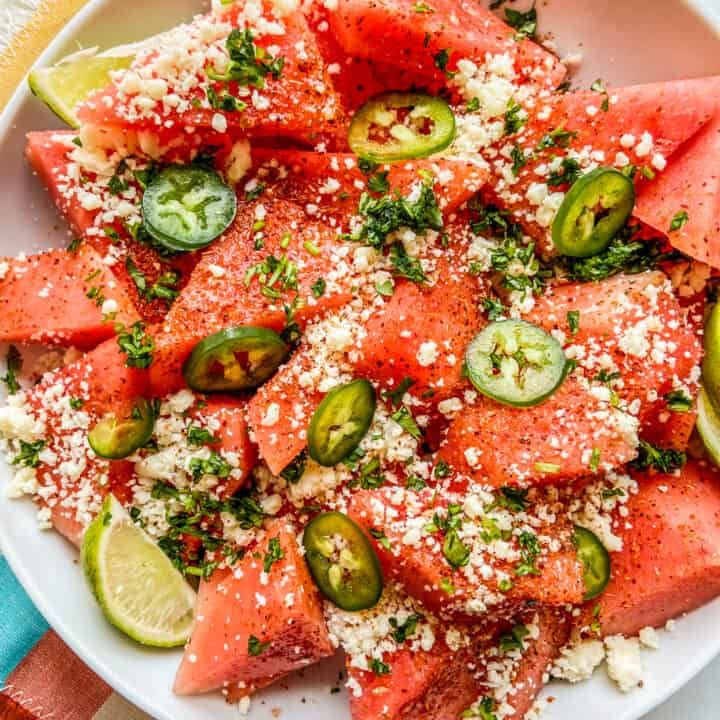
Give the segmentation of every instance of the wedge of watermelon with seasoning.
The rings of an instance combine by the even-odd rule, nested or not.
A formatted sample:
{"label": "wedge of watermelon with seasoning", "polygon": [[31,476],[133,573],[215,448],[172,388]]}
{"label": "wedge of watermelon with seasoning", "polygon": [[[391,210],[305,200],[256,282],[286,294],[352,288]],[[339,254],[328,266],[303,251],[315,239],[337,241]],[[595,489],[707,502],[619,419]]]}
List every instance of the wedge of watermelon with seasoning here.
{"label": "wedge of watermelon with seasoning", "polygon": [[[331,309],[344,305],[351,298],[341,279],[331,284],[331,273],[341,260],[335,253],[342,245],[333,229],[310,220],[303,209],[287,201],[266,199],[263,203],[244,205],[230,230],[207,250],[169,313],[157,338],[157,351],[150,372],[152,386],[156,394],[161,395],[177,390],[184,385],[181,373],[182,365],[194,346],[205,337],[224,329],[237,326],[259,326],[281,332],[287,323],[286,307],[290,309],[297,296],[306,301],[294,314],[295,320],[301,324]],[[297,266],[296,282],[280,283],[265,293],[259,269],[270,256],[279,261],[283,258]],[[329,279],[325,293],[317,299],[311,289],[320,277]]]}
{"label": "wedge of watermelon with seasoning", "polygon": [[450,226],[448,245],[437,260],[434,275],[437,279],[434,285],[427,287],[406,281],[398,282],[391,297],[380,310],[372,315],[366,326],[366,333],[359,343],[359,359],[354,363],[358,376],[367,376],[391,390],[398,387],[404,380],[413,382],[409,391],[415,398],[433,406],[467,385],[461,374],[466,346],[486,323],[479,309],[481,300],[490,292],[483,282],[466,271],[465,246],[462,241],[463,235]]}
{"label": "wedge of watermelon with seasoning", "polygon": [[140,319],[131,299],[96,252],[88,246],[81,246],[74,254],[64,249],[53,250],[36,255],[0,260],[0,267],[5,268],[0,284],[0,341],[72,346],[88,350],[114,334],[114,322],[129,326]]}
{"label": "wedge of watermelon with seasoning", "polygon": [[547,552],[538,566],[540,574],[515,577],[512,563],[488,556],[487,563],[495,570],[507,573],[512,577],[512,588],[503,594],[497,588],[498,581],[493,571],[488,581],[478,573],[472,581],[461,571],[455,573],[443,555],[442,541],[426,545],[412,540],[410,535],[417,534],[406,518],[427,517],[423,527],[431,522],[435,510],[448,504],[447,500],[433,498],[435,489],[421,490],[419,499],[414,493],[403,501],[403,495],[396,487],[374,490],[357,492],[352,498],[348,511],[351,517],[367,531],[380,560],[384,575],[400,583],[408,594],[439,615],[470,622],[477,621],[479,615],[506,618],[511,610],[516,613],[528,603],[555,605],[580,602],[585,592],[581,566],[572,543],[570,524],[558,515],[554,526],[546,531],[557,541],[557,550]]}
{"label": "wedge of watermelon with seasoning", "polygon": [[[502,180],[488,195],[504,209],[512,210],[530,234],[544,242],[547,238],[547,230],[553,218],[552,206],[538,212],[544,192],[542,187],[550,174],[548,164],[556,157],[566,155],[568,150],[579,152],[583,164],[623,167],[631,163],[639,168],[647,167],[650,174],[659,175],[676,150],[699,131],[715,114],[717,103],[715,89],[717,78],[703,78],[694,80],[671,81],[609,89],[607,93],[584,91],[555,95],[537,102],[530,120],[516,135],[508,136],[497,144],[506,158],[515,145],[524,151],[527,161],[515,177],[512,171],[512,160],[493,165]],[[544,188],[549,194],[566,189],[566,185]],[[636,176],[639,189],[646,182],[641,171]],[[538,152],[541,142],[547,147]]]}
{"label": "wedge of watermelon with seasoning", "polygon": [[[325,394],[301,381],[301,375],[313,369],[314,364],[311,352],[308,348],[300,348],[286,364],[279,369],[275,376],[262,386],[248,402],[248,420],[261,455],[272,472],[277,475],[291,463],[307,446],[307,429],[314,413]],[[279,410],[277,414],[268,412],[275,405]]]}
{"label": "wedge of watermelon with seasoning", "polygon": [[[565,75],[565,68],[554,56],[528,39],[514,40],[515,31],[484,8],[456,0],[442,0],[432,3],[432,11],[418,11],[418,4],[412,0],[339,0],[336,9],[328,13],[328,20],[338,42],[349,56],[368,58],[386,65],[401,65],[413,73],[419,70],[422,75],[429,75],[436,82],[448,81],[443,71],[453,72],[459,59],[468,59],[483,64],[486,57],[507,54],[521,82],[529,80],[553,89],[561,82]],[[436,59],[441,52],[450,55],[445,69]]]}
{"label": "wedge of watermelon with seasoning", "polygon": [[109,413],[129,415],[137,398],[147,397],[147,379],[145,371],[125,366],[126,355],[119,350],[116,340],[112,338],[70,365],[45,375],[40,383],[28,392],[27,401],[31,414],[45,424],[44,445],[37,470],[39,483],[37,501],[52,512],[52,523],[75,544],[99,510],[106,494],[112,491],[125,499],[132,466],[124,461],[108,461],[97,456],[87,443],[87,434],[96,422]]}
{"label": "wedge of watermelon with seasoning", "polygon": [[[257,148],[252,151],[255,182],[266,184],[275,180],[268,191],[271,195],[292,201],[311,210],[313,216],[344,226],[349,216],[356,213],[361,193],[368,190],[368,177],[359,170],[356,156],[348,153],[315,153],[293,150],[272,150]],[[484,186],[489,174],[486,170],[470,163],[458,160],[440,158],[416,160],[382,166],[372,173],[386,173],[388,192],[398,192],[406,197],[419,182],[432,175],[434,182],[433,189],[439,206],[447,218]]]}
{"label": "wedge of watermelon with seasoning", "polygon": [[75,172],[79,169],[69,156],[71,149],[78,149],[71,141],[77,134],[65,131],[29,132],[26,153],[29,163],[47,188],[59,211],[69,224],[75,237],[89,245],[103,260],[104,266],[110,268],[126,294],[130,297],[144,319],[149,322],[156,322],[163,318],[167,311],[167,302],[161,299],[153,299],[146,293],[140,293],[137,284],[128,271],[128,260],[132,262],[143,279],[148,291],[167,272],[177,272],[177,282],[172,286],[178,290],[183,286],[199,257],[199,253],[184,253],[168,258],[161,257],[156,250],[133,239],[127,229],[117,219],[110,223],[103,222],[103,213],[101,208],[90,210],[83,207],[78,194],[83,188]]}
{"label": "wedge of watermelon with seasoning", "polygon": [[192,417],[197,419],[201,427],[207,428],[215,440],[207,443],[208,448],[224,454],[232,454],[237,460],[240,476],[232,476],[225,481],[221,493],[221,497],[231,497],[243,486],[257,462],[258,457],[257,448],[250,438],[246,417],[247,399],[215,394],[214,396],[202,396],[202,400],[189,411]]}
{"label": "wedge of watermelon with seasoning", "polygon": [[[639,420],[641,437],[656,445],[683,450],[687,445],[694,423],[694,410],[680,412],[669,410],[667,396],[680,389],[692,402],[697,392],[698,366],[703,352],[700,339],[702,306],[683,307],[665,274],[657,271],[630,275],[620,275],[598,282],[579,284],[572,283],[553,286],[537,302],[528,319],[549,331],[561,332],[565,337],[566,348],[573,348],[582,372],[590,379],[597,378],[599,373],[619,373],[617,380],[610,383],[613,390],[632,410]],[[567,323],[570,312],[578,312],[578,330],[573,335]]]}
{"label": "wedge of watermelon with seasoning", "polygon": [[720,472],[709,463],[690,460],[680,472],[667,475],[652,472],[635,474],[639,491],[630,497],[627,503],[630,521],[619,525],[617,532],[623,543],[622,550],[612,554],[612,578],[606,590],[588,609],[588,616],[599,605],[598,619],[604,635],[622,634],[632,636],[645,626],[661,627],[668,621],[705,604],[720,594],[720,554],[718,539],[720,531]]}
{"label": "wedge of watermelon with seasoning", "polygon": [[348,659],[347,670],[350,687],[350,707],[352,720],[414,720],[420,716],[425,720],[448,720],[457,718],[482,695],[486,676],[485,663],[480,661],[487,647],[496,643],[497,633],[494,625],[487,628],[468,626],[469,642],[454,651],[449,648],[442,626],[436,626],[435,642],[429,650],[401,646],[393,652],[383,654],[383,662],[389,666],[389,673],[381,675],[355,667]]}
{"label": "wedge of watermelon with seasoning", "polygon": [[439,457],[461,474],[497,488],[504,486],[527,486],[570,481],[591,473],[591,459],[599,453],[600,467],[617,468],[636,457],[636,425],[633,419],[591,394],[578,379],[570,376],[552,396],[539,405],[527,408],[516,408],[482,397],[459,412],[451,422],[446,438],[439,450]]}
{"label": "wedge of watermelon with seasoning", "polygon": [[[671,158],[668,167],[656,181],[642,188],[637,198],[634,213],[638,218],[661,234],[665,234],[673,247],[693,258],[706,263],[715,268],[720,268],[720,172],[718,168],[720,155],[720,109],[712,120],[698,133],[684,144]],[[713,94],[717,97],[719,81]]]}
{"label": "wedge of watermelon with seasoning", "polygon": [[[254,31],[253,43],[274,58],[283,58],[282,67],[267,75],[262,88],[242,86],[233,80],[227,84],[210,79],[204,69],[221,65],[221,59],[227,60],[226,42],[231,30],[246,28],[241,3],[226,7],[224,13],[197,17],[190,23],[174,29],[165,37],[163,46],[140,53],[129,69],[118,73],[109,87],[95,94],[76,109],[80,123],[93,126],[144,129],[169,128],[178,143],[186,136],[210,130],[241,130],[250,136],[285,137],[312,143],[323,134],[335,134],[338,126],[344,123],[344,111],[334,91],[314,36],[301,12],[296,10],[280,18],[273,15],[268,2],[264,7],[267,32]],[[229,110],[212,106],[207,92],[214,92],[220,100],[228,93],[245,104],[245,108]],[[143,72],[160,81],[160,85],[144,82],[138,74]]]}
{"label": "wedge of watermelon with seasoning", "polygon": [[[298,546],[295,527],[280,519],[269,524],[255,548],[260,557],[249,554],[231,569],[217,570],[210,579],[201,581],[193,631],[175,680],[174,691],[182,695],[193,695],[223,689],[230,702],[246,696],[294,670],[306,667],[333,653],[318,595]],[[283,557],[268,566],[270,542],[277,541]]]}

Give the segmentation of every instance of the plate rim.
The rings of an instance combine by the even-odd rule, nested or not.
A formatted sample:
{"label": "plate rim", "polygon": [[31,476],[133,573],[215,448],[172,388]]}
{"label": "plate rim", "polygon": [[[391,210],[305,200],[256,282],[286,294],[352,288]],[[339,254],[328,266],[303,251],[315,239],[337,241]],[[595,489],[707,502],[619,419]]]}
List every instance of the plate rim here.
{"label": "plate rim", "polygon": [[[124,683],[110,663],[105,663],[93,647],[74,635],[59,614],[54,611],[52,601],[35,584],[32,573],[21,560],[19,550],[6,534],[5,528],[0,524],[0,551],[23,588],[47,622],[50,627],[77,656],[86,665],[110,686],[112,690],[146,713],[161,720],[176,720]],[[89,0],[86,4],[72,17],[37,58],[23,78],[0,114],[0,144],[5,142],[21,104],[31,95],[27,82],[31,68],[47,64],[55,58],[58,53],[99,10],[112,0]],[[667,683],[635,708],[620,716],[615,720],[638,720],[669,699],[720,655],[720,638],[714,646],[707,646],[698,652],[675,673],[671,682]],[[681,0],[687,7],[720,36],[720,0]],[[156,716],[159,711],[162,718]]]}

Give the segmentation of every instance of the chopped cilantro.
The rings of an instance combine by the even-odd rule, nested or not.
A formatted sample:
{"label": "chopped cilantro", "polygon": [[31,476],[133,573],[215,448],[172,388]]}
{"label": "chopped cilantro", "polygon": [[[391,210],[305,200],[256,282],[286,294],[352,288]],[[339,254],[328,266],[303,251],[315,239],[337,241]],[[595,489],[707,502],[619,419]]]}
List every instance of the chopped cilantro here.
{"label": "chopped cilantro", "polygon": [[524,111],[523,107],[513,99],[511,99],[504,114],[504,131],[506,135],[511,135],[516,133],[527,123],[527,115]]}
{"label": "chopped cilantro", "polygon": [[250,635],[248,641],[248,652],[250,656],[260,656],[271,646],[271,642],[267,641],[262,643],[255,635]]}
{"label": "chopped cilantro", "polygon": [[394,285],[391,280],[387,280],[382,282],[376,282],[374,286],[375,290],[379,295],[387,297],[391,297],[394,293]]}
{"label": "chopped cilantro", "polygon": [[286,60],[282,57],[276,58],[271,55],[263,48],[257,47],[254,43],[254,36],[250,29],[233,29],[226,40],[226,48],[229,56],[229,60],[225,72],[220,73],[210,65],[205,68],[206,75],[212,80],[225,83],[234,81],[243,86],[252,86],[263,89],[268,75],[276,79],[280,77]]}
{"label": "chopped cilantro", "polygon": [[692,406],[692,400],[683,389],[678,389],[667,393],[664,397],[669,410],[676,412],[688,412]]}
{"label": "chopped cilantro", "polygon": [[205,428],[196,425],[192,425],[188,428],[187,435],[187,439],[188,443],[195,446],[199,446],[205,444],[214,444],[220,442],[220,438],[214,436]]}
{"label": "chopped cilantro", "polygon": [[480,102],[478,97],[474,97],[466,103],[466,112],[474,112],[480,109]]}
{"label": "chopped cilantro", "polygon": [[275,537],[270,539],[267,552],[264,559],[263,566],[264,572],[269,573],[273,564],[281,560],[286,556],[280,544],[279,538]]}
{"label": "chopped cilantro", "polygon": [[255,185],[245,192],[245,200],[249,202],[256,200],[261,196],[267,187],[265,183],[260,182],[256,182]]}
{"label": "chopped cilantro", "polygon": [[647,469],[651,468],[663,473],[669,473],[682,467],[685,463],[687,459],[686,453],[678,450],[658,448],[643,440],[640,439],[637,458],[630,463],[635,469]]}
{"label": "chopped cilantro", "polygon": [[399,242],[395,242],[390,249],[390,260],[393,267],[393,271],[396,276],[403,277],[414,283],[421,284],[427,282],[427,277],[423,270],[420,260],[408,255],[403,244]]}
{"label": "chopped cilantro", "polygon": [[307,460],[307,453],[303,451],[287,466],[280,472],[280,476],[289,484],[296,484],[302,477],[305,471]]}
{"label": "chopped cilantro", "polygon": [[462,542],[458,535],[457,529],[451,528],[446,534],[443,546],[443,554],[450,565],[455,568],[466,566],[469,561],[471,552],[469,547]]}
{"label": "chopped cilantro", "polygon": [[600,463],[601,457],[601,452],[598,447],[594,447],[592,451],[589,464],[589,468],[592,473],[597,472]]}
{"label": "chopped cilantro", "polygon": [[76,397],[69,397],[69,404],[72,410],[78,410],[82,408],[85,402],[83,399]]}
{"label": "chopped cilantro", "polygon": [[6,384],[8,394],[16,394],[20,389],[20,385],[16,376],[22,371],[23,361],[22,356],[15,345],[10,345],[6,357],[6,374],[2,377],[2,381]]}
{"label": "chopped cilantro", "polygon": [[370,669],[375,675],[379,676],[386,675],[390,674],[391,670],[390,666],[376,658],[372,657],[368,664]]}
{"label": "chopped cilantro", "polygon": [[442,578],[439,584],[440,589],[447,594],[452,595],[455,593],[455,587],[449,578]]}
{"label": "chopped cilantro", "polygon": [[527,497],[529,490],[506,486],[501,488],[499,492],[495,493],[495,500],[494,505],[505,508],[514,512],[522,512],[527,509]]}
{"label": "chopped cilantro", "polygon": [[533,5],[529,10],[523,12],[508,8],[505,9],[505,21],[517,31],[514,39],[521,40],[525,38],[534,38],[537,30],[537,13],[534,2]]}
{"label": "chopped cilantro", "polygon": [[450,78],[454,76],[456,73],[447,70],[448,64],[452,50],[450,49],[442,49],[433,56],[435,66],[444,73],[446,77]]}
{"label": "chopped cilantro", "polygon": [[433,473],[436,478],[441,479],[447,477],[451,474],[451,468],[443,459],[439,459],[436,464]]}
{"label": "chopped cilantro", "polygon": [[326,281],[324,278],[320,277],[312,284],[311,289],[313,296],[318,299],[324,295],[326,290]]}
{"label": "chopped cilantro", "polygon": [[219,93],[211,86],[206,87],[206,95],[211,108],[228,112],[241,112],[247,108],[247,104],[226,91]]}
{"label": "chopped cilantro", "polygon": [[673,232],[678,230],[682,228],[689,220],[689,216],[686,210],[681,210],[676,213],[673,217],[668,231]]}
{"label": "chopped cilantro", "polygon": [[46,441],[42,439],[34,442],[27,442],[19,439],[20,451],[12,461],[12,465],[20,465],[32,468],[37,468],[40,463],[39,454],[46,445]]}
{"label": "chopped cilantro", "polygon": [[412,614],[402,623],[399,622],[397,618],[394,617],[389,619],[389,623],[393,629],[392,634],[393,639],[400,645],[415,634],[417,629],[418,623],[424,619],[420,614]]}
{"label": "chopped cilantro", "polygon": [[120,348],[127,356],[125,363],[126,367],[134,367],[144,369],[149,367],[153,360],[153,353],[155,349],[155,343],[153,337],[145,333],[145,324],[140,321],[136,321],[128,331],[124,326],[116,326],[117,336],[117,341]]}
{"label": "chopped cilantro", "polygon": [[195,482],[206,475],[211,475],[220,478],[227,478],[232,470],[231,465],[220,455],[215,451],[211,451],[207,458],[192,457],[188,464],[188,468]]}
{"label": "chopped cilantro", "polygon": [[557,128],[542,136],[536,149],[541,150],[558,147],[561,148],[568,148],[571,142],[577,137],[578,133],[575,131],[567,131],[562,128]]}
{"label": "chopped cilantro", "polygon": [[392,550],[391,549],[391,545],[389,540],[383,531],[371,528],[369,530],[370,535],[377,540],[380,545],[388,551]]}
{"label": "chopped cilantro", "polygon": [[405,405],[391,415],[392,420],[398,423],[403,429],[406,432],[416,439],[421,439],[422,433],[411,413]]}
{"label": "chopped cilantro", "polygon": [[572,310],[567,312],[567,321],[570,332],[572,335],[576,335],[578,333],[580,326],[580,312],[576,310]]}
{"label": "chopped cilantro", "polygon": [[393,391],[383,391],[383,396],[391,402],[395,406],[399,405],[402,401],[404,395],[415,382],[411,377],[405,376]]}
{"label": "chopped cilantro", "polygon": [[501,635],[499,642],[499,648],[502,653],[506,653],[515,650],[524,651],[524,639],[530,635],[530,632],[526,626],[521,624],[518,624],[513,627],[509,633]]}
{"label": "chopped cilantro", "polygon": [[534,575],[541,575],[540,570],[536,567],[536,562],[541,552],[539,541],[537,535],[529,531],[522,531],[518,539],[520,547],[521,561],[515,568],[515,574],[519,576]]}
{"label": "chopped cilantro", "polygon": [[370,176],[367,181],[368,187],[372,192],[383,193],[387,193],[390,189],[388,178],[389,171],[384,171],[382,172],[378,172]]}
{"label": "chopped cilantro", "polygon": [[427,487],[426,483],[421,477],[414,475],[410,475],[406,480],[406,488],[414,490],[419,492]]}
{"label": "chopped cilantro", "polygon": [[573,158],[566,157],[562,159],[560,169],[552,172],[547,178],[547,185],[551,187],[556,187],[565,184],[571,185],[582,175],[581,167],[578,161]]}
{"label": "chopped cilantro", "polygon": [[127,163],[123,158],[118,165],[113,175],[108,182],[108,188],[112,194],[120,196],[129,186],[127,181],[123,178],[127,169]]}

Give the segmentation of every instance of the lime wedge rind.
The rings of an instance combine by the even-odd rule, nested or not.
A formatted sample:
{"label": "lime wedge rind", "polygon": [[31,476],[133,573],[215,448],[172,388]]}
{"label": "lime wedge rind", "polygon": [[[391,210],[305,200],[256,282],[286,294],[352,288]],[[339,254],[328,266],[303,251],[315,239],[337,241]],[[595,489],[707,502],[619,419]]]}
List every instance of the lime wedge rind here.
{"label": "lime wedge rind", "polygon": [[708,455],[716,465],[720,466],[720,418],[716,412],[705,390],[701,389],[698,399],[698,407],[697,428],[702,440]]}
{"label": "lime wedge rind", "polygon": [[168,648],[182,646],[189,638],[193,623],[196,594],[164,553],[141,528],[136,525],[116,498],[111,495],[105,501],[101,512],[85,533],[82,551],[82,565],[93,593],[108,621],[132,639],[146,646]]}

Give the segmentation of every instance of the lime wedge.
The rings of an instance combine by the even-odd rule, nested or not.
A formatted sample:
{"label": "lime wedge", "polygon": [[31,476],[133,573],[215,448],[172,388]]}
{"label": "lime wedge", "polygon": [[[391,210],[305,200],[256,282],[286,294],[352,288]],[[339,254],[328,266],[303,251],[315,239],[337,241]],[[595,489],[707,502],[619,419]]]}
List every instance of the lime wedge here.
{"label": "lime wedge", "polygon": [[698,400],[698,414],[696,426],[708,454],[712,460],[716,465],[720,466],[720,418],[716,412],[705,390],[701,388]]}
{"label": "lime wedge", "polygon": [[75,113],[75,108],[92,93],[110,84],[110,72],[130,67],[134,56],[124,57],[99,55],[91,56],[83,55],[73,59],[69,59],[51,67],[34,69],[30,72],[28,80],[31,91],[39,98],[63,121],[75,129],[80,125]]}
{"label": "lime wedge", "polygon": [[189,637],[194,615],[195,593],[168,558],[146,533],[133,522],[124,508],[113,495],[106,498],[100,514],[89,527],[85,535],[81,557],[84,570],[92,590],[108,620],[121,631],[141,644],[157,647],[173,647],[183,645]]}
{"label": "lime wedge", "polygon": [[720,413],[720,303],[716,303],[706,321],[703,339],[704,349],[704,355],[702,363],[702,382],[707,396],[706,398],[713,406],[716,413]]}

